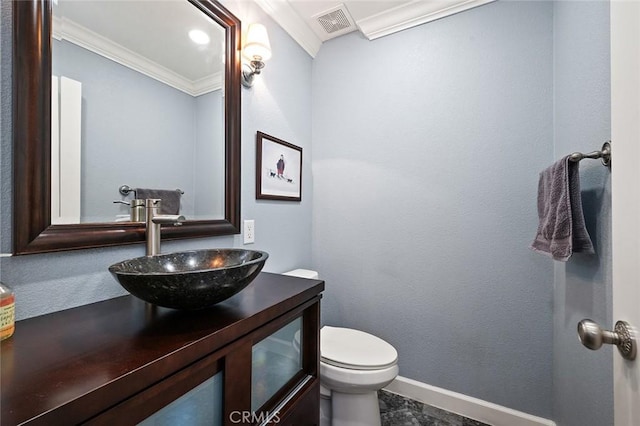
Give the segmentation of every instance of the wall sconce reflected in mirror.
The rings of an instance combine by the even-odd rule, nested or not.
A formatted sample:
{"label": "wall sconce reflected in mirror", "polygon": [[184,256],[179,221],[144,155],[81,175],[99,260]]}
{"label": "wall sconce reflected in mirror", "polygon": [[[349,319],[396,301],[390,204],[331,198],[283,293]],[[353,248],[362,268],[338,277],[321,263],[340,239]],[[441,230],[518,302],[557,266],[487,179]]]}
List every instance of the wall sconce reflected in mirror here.
{"label": "wall sconce reflected in mirror", "polygon": [[254,23],[249,25],[247,35],[246,42],[243,49],[243,55],[250,59],[250,64],[244,63],[242,67],[242,85],[249,88],[253,85],[255,76],[260,74],[265,65],[264,61],[271,59],[271,48],[266,28],[261,24]]}

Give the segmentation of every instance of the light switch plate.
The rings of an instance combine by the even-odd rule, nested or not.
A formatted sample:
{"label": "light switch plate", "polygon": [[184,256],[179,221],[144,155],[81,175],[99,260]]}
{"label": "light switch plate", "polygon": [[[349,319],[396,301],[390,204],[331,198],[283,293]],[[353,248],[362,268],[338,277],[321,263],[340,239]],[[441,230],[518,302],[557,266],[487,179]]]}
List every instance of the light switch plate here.
{"label": "light switch plate", "polygon": [[253,220],[244,220],[244,230],[243,234],[244,240],[244,244],[251,244],[255,242],[255,221]]}

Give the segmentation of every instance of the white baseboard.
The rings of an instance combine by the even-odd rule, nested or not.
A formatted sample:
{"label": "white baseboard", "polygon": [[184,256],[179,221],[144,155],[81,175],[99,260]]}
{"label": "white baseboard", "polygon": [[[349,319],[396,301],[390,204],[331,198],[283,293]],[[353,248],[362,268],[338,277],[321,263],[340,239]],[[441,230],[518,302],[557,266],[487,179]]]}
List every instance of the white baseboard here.
{"label": "white baseboard", "polygon": [[399,375],[394,381],[383,389],[438,408],[494,426],[556,426],[555,422],[544,418],[538,417],[505,407],[465,395],[429,385]]}

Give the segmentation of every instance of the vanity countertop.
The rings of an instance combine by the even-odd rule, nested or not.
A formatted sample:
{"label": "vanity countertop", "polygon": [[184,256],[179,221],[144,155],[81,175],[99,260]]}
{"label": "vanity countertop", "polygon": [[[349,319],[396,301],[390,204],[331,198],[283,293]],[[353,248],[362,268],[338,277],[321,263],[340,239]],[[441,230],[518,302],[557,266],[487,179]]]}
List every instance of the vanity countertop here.
{"label": "vanity countertop", "polygon": [[51,420],[63,418],[67,424],[76,424],[106,405],[113,405],[123,398],[141,391],[149,383],[160,381],[171,373],[236,340],[269,321],[317,297],[324,289],[324,282],[262,272],[247,288],[231,298],[208,309],[197,311],[180,311],[152,306],[132,296],[125,296],[16,322],[15,335],[0,344],[1,356],[1,424],[55,424]]}

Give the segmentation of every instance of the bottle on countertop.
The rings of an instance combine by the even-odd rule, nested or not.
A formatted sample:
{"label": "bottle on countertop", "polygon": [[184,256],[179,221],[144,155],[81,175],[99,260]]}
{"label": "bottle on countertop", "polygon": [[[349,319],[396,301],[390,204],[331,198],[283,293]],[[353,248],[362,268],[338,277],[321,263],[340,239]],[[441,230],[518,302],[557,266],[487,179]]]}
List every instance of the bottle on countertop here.
{"label": "bottle on countertop", "polygon": [[0,282],[0,340],[6,339],[12,336],[15,330],[15,297],[14,293],[11,289]]}

